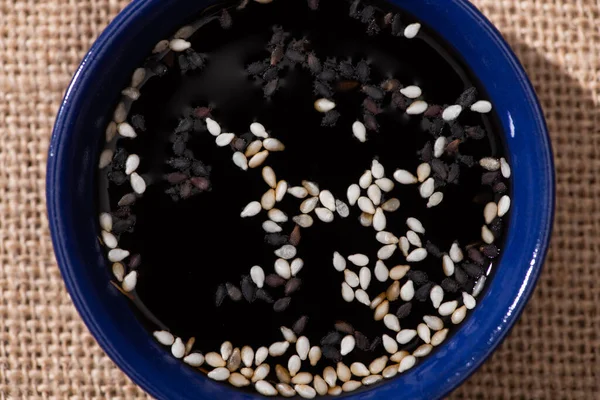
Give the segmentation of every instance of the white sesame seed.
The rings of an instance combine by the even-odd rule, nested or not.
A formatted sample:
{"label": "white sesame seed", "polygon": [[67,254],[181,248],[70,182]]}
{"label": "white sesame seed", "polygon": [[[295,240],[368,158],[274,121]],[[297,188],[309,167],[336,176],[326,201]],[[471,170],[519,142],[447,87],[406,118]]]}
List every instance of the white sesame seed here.
{"label": "white sesame seed", "polygon": [[311,196],[316,197],[318,196],[320,192],[319,188],[317,184],[313,182],[305,180],[302,181],[302,186],[306,189]]}
{"label": "white sesame seed", "polygon": [[434,307],[437,309],[441,304],[442,300],[443,302],[444,292],[440,285],[436,285],[431,289],[430,294],[430,298]]}
{"label": "white sesame seed", "polygon": [[242,218],[251,217],[257,215],[262,209],[261,205],[258,201],[254,201],[245,206],[240,215]]}
{"label": "white sesame seed", "polygon": [[366,189],[371,185],[373,180],[372,178],[372,174],[370,170],[366,170],[361,176],[359,180],[359,185],[362,189]]}
{"label": "white sesame seed", "polygon": [[500,163],[497,159],[490,157],[485,157],[487,158],[482,158],[479,162],[480,166],[485,169],[489,171],[496,171],[501,168],[500,167]]}
{"label": "white sesame seed", "polygon": [[260,140],[255,140],[250,143],[247,147],[244,153],[246,157],[250,157],[258,153],[262,148],[262,141]]}
{"label": "white sesame seed", "polygon": [[366,135],[366,129],[365,125],[361,122],[359,121],[355,121],[352,126],[352,130],[354,137],[356,137],[359,141],[363,143],[367,140]]}
{"label": "white sesame seed", "polygon": [[454,262],[452,260],[449,256],[444,254],[442,258],[442,263],[443,271],[446,276],[451,276],[454,274],[455,268]]}
{"label": "white sesame seed", "polygon": [[498,208],[497,204],[493,202],[488,202],[484,208],[484,212],[483,213],[486,224],[490,224],[496,217],[498,213]]}
{"label": "white sesame seed", "polygon": [[126,161],[126,169],[125,171],[127,175],[129,175],[136,171],[140,164],[140,160],[139,156],[135,154],[130,154],[132,155],[129,155]]}
{"label": "white sesame seed", "polygon": [[145,192],[146,188],[146,183],[142,177],[135,172],[133,172],[130,176],[130,183],[133,190],[138,194],[142,194]]}
{"label": "white sesame seed", "polygon": [[391,337],[386,334],[385,333],[382,337],[384,350],[385,349],[388,353],[392,354],[396,353],[398,350],[398,343]]}
{"label": "white sesame seed", "polygon": [[217,146],[222,147],[229,145],[235,137],[236,136],[232,133],[222,133],[216,137],[215,141]]}
{"label": "white sesame seed", "polygon": [[[383,211],[381,208],[377,208],[374,215],[373,220],[373,228],[377,231],[382,231],[386,228],[387,224],[387,220]],[[395,251],[395,247],[394,245],[394,249]]]}
{"label": "white sesame seed", "polygon": [[410,267],[405,265],[399,265],[394,267],[390,270],[389,275],[392,280],[399,280],[403,278],[410,269]]}
{"label": "white sesame seed", "polygon": [[117,247],[118,243],[117,239],[113,234],[106,231],[102,231],[101,233],[102,239],[104,243],[108,248],[112,249]]}
{"label": "white sesame seed", "polygon": [[205,355],[205,362],[210,366],[214,368],[222,367],[226,367],[226,362],[219,353],[214,352],[210,352]]}
{"label": "white sesame seed", "polygon": [[[390,356],[390,361],[392,362],[399,363],[402,359],[403,358],[409,355],[410,353],[406,351],[400,351],[394,354],[395,355]],[[397,365],[396,368],[398,367]]]}
{"label": "white sesame seed", "polygon": [[360,196],[360,188],[357,184],[353,184],[348,188],[347,192],[347,196],[348,200],[350,206],[354,206]]}
{"label": "white sesame seed", "polygon": [[278,224],[271,220],[267,220],[262,223],[262,227],[265,232],[270,233],[277,233],[282,231],[282,228]]}
{"label": "white sesame seed", "polygon": [[246,157],[243,153],[239,152],[235,152],[232,157],[234,164],[243,170],[247,170],[248,168],[248,162]]}
{"label": "white sesame seed", "polygon": [[235,387],[244,387],[249,385],[250,381],[246,377],[239,373],[232,373],[229,378],[229,383]]}
{"label": "white sesame seed", "polygon": [[407,238],[409,242],[410,243],[415,246],[417,247],[421,247],[422,245],[421,239],[420,238],[414,231],[410,230],[409,230],[406,235]]}
{"label": "white sesame seed", "polygon": [[332,222],[334,219],[334,215],[329,209],[322,207],[316,207],[315,212],[316,216],[323,222],[328,223]]}
{"label": "white sesame seed", "polygon": [[345,280],[348,285],[353,288],[355,288],[359,286],[360,281],[358,276],[355,272],[348,269],[347,268],[344,272]]}
{"label": "white sesame seed", "polygon": [[374,316],[374,320],[376,321],[380,321],[388,314],[389,310],[389,301],[387,300],[383,300],[375,309]]}
{"label": "white sesame seed", "polygon": [[303,187],[289,187],[287,191],[289,194],[297,198],[301,198],[300,199],[304,198],[308,195],[308,191]]}
{"label": "white sesame seed", "polygon": [[431,339],[431,344],[434,346],[439,346],[446,338],[449,331],[448,329],[442,329],[434,334]]}
{"label": "white sesame seed", "polygon": [[335,211],[335,199],[331,192],[327,190],[322,190],[319,194],[319,199],[322,205],[331,211]]}
{"label": "white sesame seed", "polygon": [[345,218],[349,216],[350,211],[348,205],[342,201],[338,199],[336,199],[335,204],[337,213],[343,218]]}
{"label": "white sesame seed", "polygon": [[333,255],[333,265],[336,270],[341,272],[345,270],[346,266],[346,261],[342,255],[336,251]]}
{"label": "white sesame seed", "polygon": [[281,151],[285,150],[285,146],[280,140],[273,138],[268,138],[264,139],[263,144],[264,148],[270,151],[275,151],[273,152]]}
{"label": "white sesame seed", "polygon": [[414,366],[416,362],[416,358],[414,356],[410,355],[402,359],[398,370],[400,373],[404,372],[410,369]]}
{"label": "white sesame seed", "polygon": [[387,367],[383,370],[382,375],[385,379],[389,379],[394,377],[396,374],[397,376],[399,364],[394,364]]}
{"label": "white sesame seed", "polygon": [[418,115],[423,113],[427,110],[428,106],[429,105],[425,102],[421,100],[416,100],[407,108],[406,113],[410,115]]}
{"label": "white sesame seed", "polygon": [[270,367],[269,365],[265,363],[258,366],[254,372],[253,376],[251,378],[252,382],[256,382],[266,378],[268,375],[270,371]]}
{"label": "white sesame seed", "polygon": [[288,186],[287,182],[284,180],[280,180],[277,184],[276,188],[275,189],[275,196],[276,202],[281,202],[287,192]]}
{"label": "white sesame seed", "polygon": [[283,223],[288,221],[288,218],[286,214],[282,211],[274,208],[268,211],[268,217],[273,221],[279,223]]}
{"label": "white sesame seed", "polygon": [[360,210],[366,213],[371,214],[375,214],[375,208],[373,202],[367,197],[363,196],[359,197],[359,198],[357,203]]}
{"label": "white sesame seed", "polygon": [[456,263],[460,262],[463,260],[464,256],[462,251],[459,246],[457,242],[454,242],[451,247],[449,253],[451,259]]}
{"label": "white sesame seed", "polygon": [[494,242],[495,238],[493,234],[489,228],[485,225],[483,225],[481,231],[481,235],[482,239],[485,243],[490,244]]}
{"label": "white sesame seed", "polygon": [[413,86],[408,86],[400,90],[401,95],[402,94],[406,97],[411,99],[415,99],[421,96],[422,95],[422,91],[420,87],[419,86],[411,85]]}
{"label": "white sesame seed", "polygon": [[263,150],[251,157],[249,161],[248,162],[248,167],[251,168],[256,168],[263,164],[266,159],[269,155],[269,151],[267,150]]}
{"label": "white sesame seed", "polygon": [[348,382],[351,378],[351,370],[346,365],[341,362],[338,362],[337,365],[336,372],[338,379],[342,381],[343,382]]}
{"label": "white sesame seed", "polygon": [[507,179],[510,178],[511,174],[511,170],[510,166],[504,157],[502,157],[501,159],[500,157],[501,170],[502,176]]}
{"label": "white sesame seed", "polygon": [[375,181],[375,183],[382,191],[387,193],[394,189],[395,184],[391,179],[387,178],[380,178]]}
{"label": "white sesame seed", "polygon": [[292,383],[299,385],[306,385],[312,382],[313,377],[311,373],[305,372],[299,372],[299,373],[291,379]]}
{"label": "white sesame seed", "polygon": [[137,68],[134,72],[132,76],[131,85],[133,87],[138,87],[144,80],[146,75],[146,71],[145,68]]}
{"label": "white sesame seed", "polygon": [[430,344],[423,344],[413,351],[413,356],[418,357],[424,357],[430,353],[433,348],[434,347]]}
{"label": "white sesame seed", "polygon": [[346,382],[342,385],[342,390],[345,392],[349,392],[357,390],[362,384],[358,381],[351,380]]}
{"label": "white sesame seed", "polygon": [[363,211],[359,217],[359,221],[362,226],[365,227],[370,227],[372,224],[373,216],[372,214],[364,213]]}
{"label": "white sesame seed", "polygon": [[278,275],[285,279],[290,279],[291,277],[291,271],[290,266],[287,260],[280,258],[275,261],[274,265],[274,269],[277,275]]}
{"label": "white sesame seed", "polygon": [[466,306],[461,306],[461,307],[455,310],[452,314],[451,318],[451,322],[454,324],[458,324],[462,322],[466,316],[467,310]]}
{"label": "white sesame seed", "polygon": [[383,177],[385,173],[385,170],[383,166],[378,160],[374,159],[373,159],[371,167],[371,170],[373,178],[378,179],[384,178]]}
{"label": "white sesame seed", "polygon": [[418,219],[414,218],[410,217],[412,218],[408,218],[406,222],[408,227],[412,230],[418,233],[423,234],[425,233],[425,229],[422,224]]}
{"label": "white sesame seed", "polygon": [[410,250],[410,244],[408,240],[405,236],[403,236],[399,238],[399,247],[401,250],[404,256],[407,257],[409,253],[408,252],[409,248]]}
{"label": "white sesame seed", "polygon": [[174,357],[179,359],[183,357],[185,353],[185,346],[181,339],[182,338],[177,337],[171,347],[171,352]]}
{"label": "white sesame seed", "polygon": [[327,394],[328,388],[328,386],[324,379],[320,376],[319,375],[315,375],[313,381],[313,385],[317,393],[322,396]]}
{"label": "white sesame seed", "polygon": [[[443,110],[442,117],[445,121],[452,121],[458,118],[462,111],[462,106],[458,105],[452,105]],[[444,145],[445,147],[445,142]],[[438,157],[440,156],[435,156]]]}
{"label": "white sesame seed", "polygon": [[250,367],[253,365],[254,357],[254,353],[253,349],[249,346],[243,346],[241,352],[241,358],[243,363],[246,367]]}
{"label": "white sesame seed", "polygon": [[471,106],[471,110],[475,112],[482,113],[489,113],[492,109],[492,104],[488,101],[480,100],[475,103]]}
{"label": "white sesame seed", "polygon": [[220,135],[221,133],[221,127],[217,122],[210,118],[206,118],[206,121],[207,129],[211,135],[216,136]]}
{"label": "white sesame seed", "polygon": [[288,370],[291,376],[295,376],[300,370],[301,366],[301,360],[299,356],[295,354],[290,357],[288,361]]}
{"label": "white sesame seed", "polygon": [[389,276],[389,271],[387,267],[382,260],[378,260],[376,263],[374,270],[374,274],[377,280],[381,282],[386,282]]}
{"label": "white sesame seed", "polygon": [[427,257],[428,254],[426,249],[424,248],[419,248],[410,252],[406,259],[407,262],[419,262],[423,260]]}
{"label": "white sesame seed", "polygon": [[194,367],[198,367],[202,365],[204,362],[204,356],[200,353],[191,353],[183,358],[183,361],[187,364]]}
{"label": "white sesame seed", "polygon": [[305,336],[301,336],[296,343],[296,351],[299,357],[303,361],[307,359],[310,348],[310,344],[309,339]]}
{"label": "white sesame seed", "polygon": [[434,193],[435,189],[435,181],[434,179],[430,177],[425,182],[421,184],[419,188],[419,192],[422,198],[428,198]]}
{"label": "white sesame seed", "polygon": [[292,276],[296,276],[301,269],[302,269],[304,265],[304,261],[300,258],[296,258],[291,262],[290,267]]}
{"label": "white sesame seed", "polygon": [[362,289],[358,289],[354,294],[356,299],[358,302],[367,306],[370,306],[371,301],[370,300],[369,296],[366,291]]}
{"label": "white sesame seed", "polygon": [[351,364],[350,369],[353,375],[357,376],[358,377],[365,377],[370,375],[370,372],[366,366],[362,363],[358,362],[355,362]]}
{"label": "white sesame seed", "polygon": [[371,184],[367,190],[367,195],[376,207],[377,206],[381,203],[382,195],[381,189],[375,184]]}
{"label": "white sesame seed", "polygon": [[444,325],[443,321],[438,317],[436,316],[428,315],[423,316],[423,320],[429,329],[436,331],[443,329]]}
{"label": "white sesame seed", "polygon": [[409,280],[401,287],[400,294],[401,299],[405,301],[409,301],[413,298],[415,293],[413,281]]}
{"label": "white sesame seed", "polygon": [[394,281],[388,288],[385,293],[386,296],[389,301],[395,301],[399,298],[400,294],[400,285],[398,281]]}
{"label": "white sesame seed", "polygon": [[280,329],[284,338],[287,342],[294,343],[297,341],[297,337],[295,333],[290,329],[284,326],[281,326]]}
{"label": "white sesame seed", "polygon": [[379,374],[385,368],[388,361],[388,356],[384,355],[384,356],[379,357],[372,361],[369,366],[369,371],[373,374]]}
{"label": "white sesame seed", "polygon": [[394,244],[389,244],[391,245],[386,245],[382,247],[378,250],[377,257],[381,260],[386,260],[390,258],[393,254],[395,251],[397,246]]}
{"label": "white sesame seed", "polygon": [[118,282],[122,282],[124,278],[125,273],[125,269],[122,263],[117,262],[112,264],[112,272],[114,276],[117,280]]}
{"label": "white sesame seed", "polygon": [[332,110],[336,107],[336,104],[332,101],[328,99],[324,98],[319,98],[321,99],[316,100],[314,104],[314,107],[318,112],[325,113]]}
{"label": "white sesame seed", "polygon": [[385,231],[380,231],[382,232],[377,232],[376,236],[376,240],[382,244],[396,244],[398,243],[398,239],[396,236],[389,232]]}
{"label": "white sesame seed", "polygon": [[407,26],[404,31],[404,36],[409,39],[416,37],[420,30],[421,26],[422,25],[418,23],[414,23]]}
{"label": "white sesame seed", "polygon": [[400,344],[405,344],[410,342],[417,335],[417,331],[412,329],[403,329],[397,334],[396,339]]}
{"label": "white sesame seed", "polygon": [[312,217],[308,215],[303,214],[293,217],[292,219],[296,224],[303,228],[307,228],[313,225],[313,219]]}
{"label": "white sesame seed", "polygon": [[269,190],[265,192],[261,198],[260,202],[263,209],[268,210],[272,209],[274,206],[276,202],[275,194],[275,190],[271,189],[269,189]]}
{"label": "white sesame seed", "polygon": [[100,227],[104,230],[109,232],[112,231],[112,218],[111,214],[107,213],[101,213],[99,217],[99,221]]}
{"label": "white sesame seed", "polygon": [[191,47],[191,43],[185,40],[181,39],[174,39],[169,42],[169,46],[173,51],[177,52],[181,52]]}
{"label": "white sesame seed", "polygon": [[350,286],[347,282],[343,282],[342,284],[341,291],[342,298],[347,302],[351,302],[354,300],[355,296],[354,292]]}
{"label": "white sesame seed", "polygon": [[370,284],[371,280],[371,270],[367,267],[362,267],[359,272],[359,279],[360,285],[363,290],[367,290]]}
{"label": "white sesame seed", "polygon": [[228,379],[230,375],[230,371],[227,368],[219,367],[208,373],[207,376],[212,379],[216,381],[224,381]]}
{"label": "white sesame seed", "polygon": [[280,382],[276,384],[276,388],[281,396],[286,397],[293,397],[296,395],[296,391],[288,384]]}
{"label": "white sesame seed", "polygon": [[134,129],[130,124],[126,122],[121,122],[123,123],[118,124],[117,129],[119,134],[124,137],[129,138],[133,138],[137,137],[137,135]]}
{"label": "white sesame seed", "polygon": [[129,251],[117,248],[116,248],[109,251],[108,256],[109,261],[116,262],[117,262],[121,261],[126,258],[130,255]]}
{"label": "white sesame seed", "polygon": [[286,368],[279,364],[278,363],[275,367],[275,372],[277,379],[281,382],[286,383],[290,383],[291,381],[291,376]]}
{"label": "white sesame seed", "polygon": [[114,111],[113,116],[113,120],[118,124],[122,123],[126,120],[128,112],[127,108],[123,102],[119,102]]}
{"label": "white sesame seed", "polygon": [[429,164],[427,163],[423,163],[418,166],[417,171],[417,178],[419,182],[423,182],[429,177],[431,172],[431,168]]}
{"label": "white sesame seed", "polygon": [[399,169],[394,172],[393,176],[395,180],[401,184],[413,184],[418,182],[417,177],[416,177],[408,171],[403,169]]}
{"label": "white sesame seed", "polygon": [[369,259],[366,255],[362,254],[355,254],[348,256],[348,260],[355,265],[360,267],[365,266],[369,263]]}
{"label": "white sesame seed", "polygon": [[324,379],[330,387],[334,387],[336,383],[337,379],[337,374],[334,368],[330,366],[327,366],[323,371],[323,377]]}
{"label": "white sesame seed", "polygon": [[265,396],[273,396],[277,395],[277,391],[269,382],[262,380],[260,380],[255,383],[255,389],[261,394]]}
{"label": "white sesame seed", "polygon": [[99,160],[99,166],[98,164],[99,169],[102,169],[106,167],[111,163],[113,156],[113,151],[110,149],[105,149],[101,154]]}
{"label": "white sesame seed", "polygon": [[255,363],[258,367],[259,366],[265,361],[268,356],[268,350],[267,348],[263,346],[258,349],[255,353]]}
{"label": "white sesame seed", "polygon": [[157,341],[163,345],[167,346],[171,346],[173,343],[175,339],[173,335],[169,332],[165,331],[155,331],[153,334]]}
{"label": "white sesame seed", "polygon": [[263,138],[267,138],[268,137],[268,133],[266,131],[265,127],[261,124],[257,122],[255,122],[250,125],[250,130],[253,135],[257,137]]}
{"label": "white sesame seed", "polygon": [[442,192],[434,192],[430,197],[427,204],[427,208],[432,208],[439,205],[443,201],[444,195]]}
{"label": "white sesame seed", "polygon": [[400,331],[400,323],[398,317],[392,314],[387,314],[384,318],[384,323],[387,328],[393,331],[398,332]]}
{"label": "white sesame seed", "polygon": [[224,342],[223,342],[220,348],[220,353],[223,360],[227,361],[231,355],[233,351],[233,346],[231,342],[227,341],[226,341]]}
{"label": "white sesame seed", "polygon": [[485,286],[486,278],[485,276],[481,276],[476,283],[472,293],[472,296],[476,297],[480,294],[484,287]]}
{"label": "white sesame seed", "polygon": [[288,342],[283,341],[281,342],[276,342],[272,344],[269,348],[269,355],[273,357],[277,357],[283,355],[287,350],[289,346]]}
{"label": "white sesame seed", "polygon": [[321,348],[317,346],[313,346],[310,350],[308,356],[309,361],[311,365],[312,366],[316,366],[320,359],[321,359],[322,353]]}
{"label": "white sesame seed", "polygon": [[311,399],[315,397],[317,393],[316,393],[315,389],[310,386],[306,384],[296,384],[294,388],[298,395],[299,395],[303,398]]}
{"label": "white sesame seed", "polygon": [[467,309],[473,309],[476,305],[476,301],[474,297],[469,294],[465,292],[462,293],[463,302]]}
{"label": "white sesame seed", "polygon": [[498,212],[497,212],[499,217],[503,217],[509,210],[511,205],[511,200],[509,196],[505,195],[499,200],[498,205]]}
{"label": "white sesame seed", "polygon": [[441,304],[439,308],[438,309],[439,314],[443,316],[447,316],[453,313],[456,309],[458,305],[457,300],[452,300],[454,301],[449,301]]}

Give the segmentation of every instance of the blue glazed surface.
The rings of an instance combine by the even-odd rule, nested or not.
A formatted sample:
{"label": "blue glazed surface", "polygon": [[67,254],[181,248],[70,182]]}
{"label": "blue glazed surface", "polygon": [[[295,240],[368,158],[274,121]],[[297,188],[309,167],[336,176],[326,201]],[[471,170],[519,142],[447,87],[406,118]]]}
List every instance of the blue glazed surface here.
{"label": "blue glazed surface", "polygon": [[[165,349],[156,344],[136,319],[123,297],[111,286],[102,251],[96,239],[97,217],[94,207],[94,178],[99,150],[99,139],[103,134],[109,113],[106,106],[116,104],[117,95],[129,80],[131,73],[155,42],[166,37],[183,22],[181,16],[193,15],[211,2],[200,0],[136,0],[117,17],[96,42],[81,64],[66,94],[58,115],[50,147],[47,175],[47,200],[51,231],[57,259],[67,287],[83,319],[103,349],[134,381],[158,399],[232,400],[257,399],[254,395],[242,393],[211,381],[175,360]],[[390,0],[433,27],[455,47],[483,83],[501,120],[509,150],[513,172],[513,193],[510,229],[502,259],[495,276],[478,306],[450,339],[435,353],[410,371],[373,389],[344,397],[350,399],[437,399],[443,397],[473,373],[499,344],[519,317],[536,283],[548,246],[554,210],[554,171],[550,144],[542,113],[532,88],[519,62],[494,27],[467,0]]]}

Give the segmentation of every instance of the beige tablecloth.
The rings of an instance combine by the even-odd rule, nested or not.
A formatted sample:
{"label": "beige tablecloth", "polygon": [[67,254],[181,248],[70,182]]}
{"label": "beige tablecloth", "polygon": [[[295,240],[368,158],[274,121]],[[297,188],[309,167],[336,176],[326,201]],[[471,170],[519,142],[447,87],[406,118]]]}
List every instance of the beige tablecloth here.
{"label": "beige tablecloth", "polygon": [[[127,2],[122,0],[0,0],[0,399],[130,399],[146,397],[104,354],[82,323],[66,292],[53,256],[45,213],[44,189],[46,154],[55,113],[67,85],[80,60],[96,36]],[[596,0],[475,0],[476,5],[497,25],[516,51],[531,76],[543,104],[555,149],[558,189],[556,222],[552,246],[540,283],[521,320],[502,346],[478,373],[453,394],[451,398],[580,399],[600,399],[600,178],[600,138],[598,105],[600,101],[600,3]]]}

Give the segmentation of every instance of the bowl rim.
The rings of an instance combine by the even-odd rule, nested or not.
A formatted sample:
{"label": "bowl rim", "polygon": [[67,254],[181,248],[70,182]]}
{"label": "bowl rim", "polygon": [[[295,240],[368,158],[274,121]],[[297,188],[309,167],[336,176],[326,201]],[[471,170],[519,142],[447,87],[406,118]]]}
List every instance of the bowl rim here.
{"label": "bowl rim", "polygon": [[[478,26],[510,65],[510,71],[519,83],[523,101],[529,109],[537,135],[536,142],[540,147],[539,159],[543,169],[538,177],[541,189],[538,200],[539,208],[535,213],[539,220],[533,222],[538,229],[528,266],[524,270],[523,283],[504,314],[500,315],[494,331],[486,337],[484,343],[473,343],[477,350],[475,356],[462,358],[466,365],[458,372],[446,375],[439,385],[430,385],[426,388],[420,387],[419,383],[431,368],[422,368],[426,361],[405,374],[405,384],[413,385],[419,398],[428,399],[444,397],[472,375],[500,344],[518,319],[533,291],[548,249],[554,217],[555,193],[555,178],[551,145],[542,110],[533,88],[522,66],[509,46],[498,31],[477,8],[466,0],[430,0],[424,3],[444,2],[445,7]],[[141,374],[135,368],[136,358],[118,348],[113,339],[104,334],[101,321],[90,310],[91,299],[78,287],[75,272],[80,266],[70,260],[69,249],[70,242],[63,234],[65,226],[65,210],[61,209],[60,177],[64,172],[64,156],[60,156],[61,144],[77,134],[73,128],[71,117],[79,102],[84,101],[81,93],[96,62],[106,55],[104,50],[114,39],[123,33],[126,26],[151,8],[158,10],[161,6],[159,0],[133,0],[109,25],[95,42],[79,66],[66,92],[60,107],[52,134],[47,165],[46,195],[50,230],[55,253],[61,273],[73,302],[89,330],[109,357],[139,386],[156,398],[177,398],[177,393],[159,382]],[[399,387],[390,381],[374,392],[370,391],[365,393],[391,398]],[[364,393],[350,394],[344,398],[362,399]]]}

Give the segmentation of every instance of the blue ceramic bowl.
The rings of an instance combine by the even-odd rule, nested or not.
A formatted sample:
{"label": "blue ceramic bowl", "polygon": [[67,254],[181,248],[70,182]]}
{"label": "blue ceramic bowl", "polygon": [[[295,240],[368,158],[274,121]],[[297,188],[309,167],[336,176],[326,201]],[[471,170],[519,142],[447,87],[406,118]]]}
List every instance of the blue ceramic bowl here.
{"label": "blue ceramic bowl", "polygon": [[[110,279],[103,252],[97,241],[97,214],[94,208],[94,183],[101,136],[121,89],[126,86],[132,72],[156,42],[168,36],[189,17],[211,2],[204,0],[135,0],[108,27],[87,54],[68,89],[58,115],[50,147],[47,176],[47,201],[53,243],[60,268],[73,301],[93,335],[116,364],[147,392],[160,399],[229,400],[254,399],[258,396],[240,392],[212,381],[186,367],[156,343],[136,319],[125,298],[108,283]],[[436,30],[454,46],[483,83],[500,118],[512,162],[513,192],[510,227],[503,257],[479,305],[455,334],[435,353],[408,372],[373,389],[346,397],[353,399],[438,399],[450,392],[475,371],[501,342],[520,315],[535,285],[548,247],[554,208],[554,171],[550,144],[542,112],[530,83],[517,59],[495,28],[467,0],[391,0]]]}

